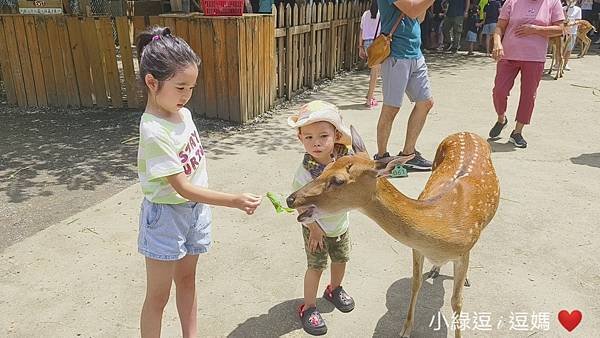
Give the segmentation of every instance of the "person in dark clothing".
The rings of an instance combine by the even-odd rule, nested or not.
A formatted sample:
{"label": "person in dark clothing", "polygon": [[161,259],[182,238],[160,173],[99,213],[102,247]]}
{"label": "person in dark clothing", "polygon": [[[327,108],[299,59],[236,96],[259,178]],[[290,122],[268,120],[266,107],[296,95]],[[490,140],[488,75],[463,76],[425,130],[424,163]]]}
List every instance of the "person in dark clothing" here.
{"label": "person in dark clothing", "polygon": [[468,15],[468,9],[470,6],[470,0],[448,0],[448,9],[446,13],[446,17],[443,24],[444,40],[447,45],[446,49],[455,52],[460,48],[460,42],[463,26],[463,21]]}
{"label": "person in dark clothing", "polygon": [[441,49],[443,45],[442,23],[445,17],[446,9],[443,5],[444,0],[435,0],[433,6],[429,9],[432,13],[431,18],[431,23],[429,33],[429,37],[430,45],[431,49]]}
{"label": "person in dark clothing", "polygon": [[470,8],[468,12],[467,22],[467,29],[466,40],[469,44],[468,51],[468,55],[473,55],[473,50],[475,42],[477,42],[478,32],[481,25],[479,17],[478,7],[476,3],[473,3]]}
{"label": "person in dark clothing", "polygon": [[489,0],[484,9],[484,19],[482,33],[485,37],[486,55],[490,57],[491,43],[491,36],[494,34],[497,22],[500,14],[500,10],[502,6],[501,2],[498,0]]}

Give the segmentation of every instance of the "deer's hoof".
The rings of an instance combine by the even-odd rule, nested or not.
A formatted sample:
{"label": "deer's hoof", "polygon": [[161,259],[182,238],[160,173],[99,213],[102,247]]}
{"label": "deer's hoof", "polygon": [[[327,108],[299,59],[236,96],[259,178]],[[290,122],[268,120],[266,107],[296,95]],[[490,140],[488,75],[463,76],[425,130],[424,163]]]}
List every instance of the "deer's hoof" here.
{"label": "deer's hoof", "polygon": [[465,278],[464,286],[466,287],[470,287],[471,285],[468,279],[469,278]]}
{"label": "deer's hoof", "polygon": [[440,269],[441,268],[437,266],[433,266],[431,270],[429,271],[427,279],[428,278],[434,279],[437,278],[439,275]]}
{"label": "deer's hoof", "polygon": [[403,327],[402,331],[400,335],[402,337],[410,337],[410,334],[412,330],[412,321],[411,323],[407,322],[406,321]]}

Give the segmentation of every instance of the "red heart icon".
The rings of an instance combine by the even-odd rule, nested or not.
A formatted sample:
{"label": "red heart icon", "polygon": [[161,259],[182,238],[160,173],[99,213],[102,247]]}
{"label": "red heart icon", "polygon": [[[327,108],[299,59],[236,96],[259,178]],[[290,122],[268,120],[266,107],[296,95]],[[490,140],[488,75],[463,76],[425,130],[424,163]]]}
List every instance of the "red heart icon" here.
{"label": "red heart icon", "polygon": [[582,313],[578,310],[574,310],[570,313],[566,310],[561,310],[558,315],[558,319],[564,328],[570,332],[572,331],[578,326],[582,319]]}

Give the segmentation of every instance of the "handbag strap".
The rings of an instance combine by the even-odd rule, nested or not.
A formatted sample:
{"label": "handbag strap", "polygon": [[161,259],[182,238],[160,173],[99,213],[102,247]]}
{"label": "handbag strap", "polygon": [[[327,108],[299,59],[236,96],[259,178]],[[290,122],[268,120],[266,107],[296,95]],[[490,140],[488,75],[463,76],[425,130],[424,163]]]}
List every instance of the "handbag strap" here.
{"label": "handbag strap", "polygon": [[400,15],[394,25],[389,33],[388,33],[390,37],[394,35],[393,34],[397,28],[398,26],[405,16],[405,15],[402,11]]}
{"label": "handbag strap", "polygon": [[378,34],[377,34],[379,29],[380,21],[380,20],[379,18],[374,35],[373,40],[375,40]]}

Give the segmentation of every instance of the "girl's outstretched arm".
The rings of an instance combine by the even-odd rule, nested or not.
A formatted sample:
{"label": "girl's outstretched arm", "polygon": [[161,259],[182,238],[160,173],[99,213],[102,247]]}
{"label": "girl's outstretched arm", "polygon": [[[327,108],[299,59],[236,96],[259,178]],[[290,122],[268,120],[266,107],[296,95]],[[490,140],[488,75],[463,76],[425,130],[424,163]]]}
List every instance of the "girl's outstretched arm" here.
{"label": "girl's outstretched arm", "polygon": [[167,177],[168,182],[180,195],[188,200],[210,205],[221,206],[240,209],[249,215],[253,214],[255,210],[261,203],[261,196],[256,195],[249,193],[233,194],[221,192],[195,186],[191,184],[184,173],[179,173]]}

